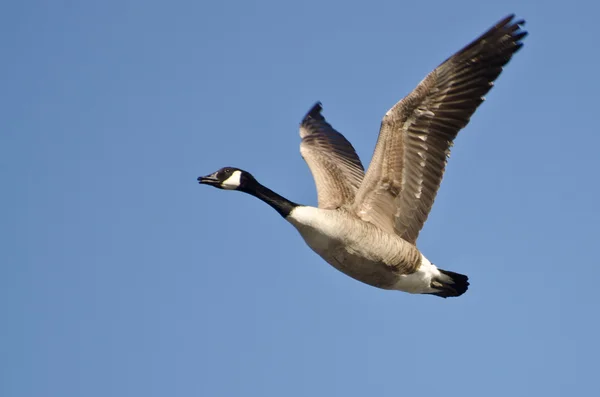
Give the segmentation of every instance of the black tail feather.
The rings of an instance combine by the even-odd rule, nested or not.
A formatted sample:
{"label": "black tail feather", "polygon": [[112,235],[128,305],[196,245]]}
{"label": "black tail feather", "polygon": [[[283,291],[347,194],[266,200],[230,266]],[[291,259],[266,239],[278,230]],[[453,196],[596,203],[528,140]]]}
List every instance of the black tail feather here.
{"label": "black tail feather", "polygon": [[441,269],[437,269],[446,277],[432,279],[432,283],[431,287],[437,289],[438,291],[430,294],[445,298],[450,297],[456,297],[462,295],[467,291],[469,285],[468,276],[457,273]]}

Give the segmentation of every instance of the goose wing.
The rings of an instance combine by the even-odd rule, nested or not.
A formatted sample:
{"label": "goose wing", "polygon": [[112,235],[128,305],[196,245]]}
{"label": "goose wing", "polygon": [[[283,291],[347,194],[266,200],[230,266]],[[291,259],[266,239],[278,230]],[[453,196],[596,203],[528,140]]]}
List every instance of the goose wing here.
{"label": "goose wing", "polygon": [[318,195],[318,207],[326,209],[334,209],[353,202],[357,191],[364,177],[364,169],[359,158],[350,142],[330,125],[321,114],[322,108],[321,103],[316,103],[303,119],[300,126],[300,135],[302,139],[300,146],[300,153],[308,165],[315,181]]}
{"label": "goose wing", "polygon": [[389,110],[383,118],[377,143],[372,161],[352,207],[358,216],[390,232],[394,232],[414,245],[432,206],[442,179],[450,149],[458,131],[465,127],[500,73],[512,56],[522,45],[521,40],[528,34],[519,28],[525,21],[513,21],[513,14],[498,23],[470,44],[449,58],[428,75],[412,92]]}

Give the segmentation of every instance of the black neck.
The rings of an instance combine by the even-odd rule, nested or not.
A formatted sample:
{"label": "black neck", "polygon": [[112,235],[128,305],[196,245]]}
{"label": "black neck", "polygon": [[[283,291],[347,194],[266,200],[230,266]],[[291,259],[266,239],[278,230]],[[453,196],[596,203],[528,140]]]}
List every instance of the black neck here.
{"label": "black neck", "polygon": [[286,218],[294,208],[299,205],[290,201],[254,180],[249,184],[240,189],[242,191],[258,198],[269,205],[277,211],[282,217]]}

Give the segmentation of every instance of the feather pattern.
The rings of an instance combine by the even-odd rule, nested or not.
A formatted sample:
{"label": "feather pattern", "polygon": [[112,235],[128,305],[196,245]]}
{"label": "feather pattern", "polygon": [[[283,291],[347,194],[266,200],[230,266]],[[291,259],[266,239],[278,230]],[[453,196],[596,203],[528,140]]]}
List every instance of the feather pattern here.
{"label": "feather pattern", "polygon": [[521,30],[522,20],[514,22],[512,14],[498,23],[478,38],[445,61],[433,71],[408,95],[389,110],[383,118],[373,158],[363,182],[357,194],[352,209],[362,219],[372,223],[389,232],[394,232],[405,240],[414,244],[429,214],[441,182],[452,144],[459,131],[467,125],[473,113],[484,100],[483,96],[491,89],[493,83],[512,56],[522,45],[521,41],[527,33]]}
{"label": "feather pattern", "polygon": [[316,103],[303,119],[300,126],[300,135],[302,139],[300,146],[300,153],[308,165],[315,181],[317,191],[319,208],[328,209],[334,209],[350,204],[354,201],[355,195],[364,177],[364,169],[360,160],[353,147],[347,139],[330,125],[321,114],[322,108],[321,103]]}

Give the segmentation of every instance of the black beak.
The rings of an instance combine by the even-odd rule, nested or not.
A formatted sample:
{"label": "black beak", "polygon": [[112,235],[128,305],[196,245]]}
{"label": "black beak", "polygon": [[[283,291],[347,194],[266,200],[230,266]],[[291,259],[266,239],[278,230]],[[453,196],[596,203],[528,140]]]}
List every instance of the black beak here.
{"label": "black beak", "polygon": [[197,178],[199,184],[218,185],[220,182],[216,177],[216,173],[205,176],[202,176]]}

